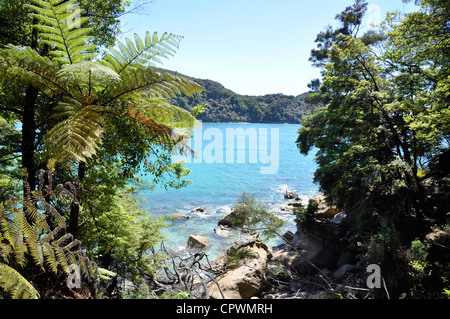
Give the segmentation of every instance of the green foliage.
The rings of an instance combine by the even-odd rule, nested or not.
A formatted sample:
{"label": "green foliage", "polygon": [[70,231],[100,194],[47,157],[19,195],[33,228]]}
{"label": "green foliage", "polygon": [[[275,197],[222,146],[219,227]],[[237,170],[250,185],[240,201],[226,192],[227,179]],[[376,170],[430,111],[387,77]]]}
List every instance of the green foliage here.
{"label": "green foliage", "polygon": [[407,282],[408,264],[405,259],[403,247],[413,246],[413,268],[418,276],[412,283],[418,288],[428,271],[424,259],[427,253],[419,247],[421,242],[434,225],[442,226],[448,223],[449,198],[448,175],[449,134],[449,56],[441,52],[449,52],[450,38],[448,30],[449,8],[446,1],[434,0],[422,0],[419,11],[403,15],[397,12],[388,14],[383,26],[382,33],[370,31],[362,36],[358,34],[367,3],[357,1],[337,17],[342,26],[334,31],[332,27],[318,36],[318,50],[311,51],[311,61],[322,70],[322,79],[311,83],[315,98],[324,102],[325,106],[303,119],[297,142],[300,153],[305,154],[317,147],[316,160],[318,166],[314,178],[324,195],[341,210],[351,212],[357,219],[353,226],[370,233],[362,242],[368,263],[377,263],[391,271],[397,277],[391,280],[396,287]]}
{"label": "green foliage", "polygon": [[23,206],[19,207],[14,199],[0,204],[0,288],[9,293],[12,298],[17,299],[39,298],[39,291],[30,284],[29,280],[21,274],[30,272],[25,270],[30,268],[29,263],[33,264],[40,272],[49,271],[55,274],[61,272],[70,275],[70,265],[76,265],[84,276],[91,280],[96,278],[97,266],[87,258],[81,246],[81,242],[73,238],[71,234],[65,232],[65,223],[63,218],[52,203],[58,200],[70,200],[73,195],[62,184],[53,189],[51,172],[42,172],[39,190],[33,193],[29,190],[23,202]]}
{"label": "green foliage", "polygon": [[188,291],[173,290],[164,292],[164,293],[158,296],[152,291],[148,285],[144,284],[140,284],[138,287],[125,290],[122,295],[123,299],[168,299],[172,300],[177,299],[192,299],[191,293]]}
{"label": "green foliage", "polygon": [[[89,19],[89,23],[92,27],[94,37],[93,42],[97,45],[111,45],[119,30],[119,22],[118,18],[124,13],[127,6],[129,6],[129,2],[122,0],[111,0],[107,1],[101,0],[82,0],[70,3],[78,6],[67,6],[68,13],[72,13],[74,19],[78,16]],[[8,0],[2,0],[0,3],[0,25],[4,26],[0,35],[0,43],[10,43],[26,45],[30,45],[32,38],[32,30],[31,25],[33,21],[28,5],[39,3],[35,1]]]}
{"label": "green foliage", "polygon": [[102,124],[107,116],[122,117],[133,123],[144,127],[162,142],[171,145],[178,144],[180,140],[168,125],[193,125],[194,119],[191,114],[166,102],[164,99],[182,94],[189,96],[202,90],[196,83],[170,74],[159,74],[149,67],[150,63],[174,54],[181,37],[170,34],[157,35],[148,33],[143,41],[137,34],[134,43],[127,38],[126,44],[118,43],[119,51],[112,48],[106,51],[104,59],[100,62],[92,60],[96,57],[95,47],[90,43],[93,39],[92,30],[84,26],[89,19],[83,17],[79,21],[80,27],[72,29],[67,6],[73,5],[73,1],[36,1],[35,5],[28,6],[40,23],[35,25],[43,42],[49,46],[52,59],[43,57],[33,49],[9,45],[0,52],[0,62],[5,70],[19,74],[21,81],[40,88],[50,95],[58,94],[64,96],[55,109],[59,121],[46,136],[47,148],[58,161],[65,162],[72,160],[83,162],[95,154],[101,142],[101,137],[104,132]]}
{"label": "green foliage", "polygon": [[[209,80],[200,79],[183,76],[192,80],[204,87],[205,91],[190,98],[183,95],[171,99],[171,103],[192,112],[197,105],[203,105],[204,111],[196,117],[203,122],[240,122],[263,123],[289,123],[298,124],[302,118],[308,111],[312,111],[317,107],[317,103],[307,103],[307,93],[296,96],[289,96],[282,94],[273,94],[261,96],[246,96],[237,94],[230,90],[225,88],[219,83]],[[176,74],[178,73],[160,69],[162,71]]]}
{"label": "green foliage", "polygon": [[387,227],[381,230],[372,236],[369,240],[367,244],[367,248],[366,255],[362,258],[369,264],[381,264],[393,254],[398,254],[397,248],[399,247],[399,232],[392,227]]}
{"label": "green foliage", "polygon": [[20,273],[13,268],[5,264],[0,263],[0,286],[4,291],[10,295],[12,299],[38,299],[40,295],[36,289],[31,285],[29,281],[24,278]]}
{"label": "green foliage", "polygon": [[274,237],[279,236],[278,231],[284,225],[284,221],[271,212],[267,205],[250,194],[243,192],[238,199],[236,204],[233,208],[233,210],[235,217],[233,221],[233,227],[246,225],[253,230],[261,230],[261,234],[266,240]]}
{"label": "green foliage", "polygon": [[176,299],[192,299],[192,297],[191,292],[187,291],[183,291],[173,290],[172,291],[168,291],[163,293],[162,295],[157,298],[160,299],[171,299],[169,300]]}
{"label": "green foliage", "polygon": [[[423,158],[432,157],[445,151],[444,141],[448,139],[447,124],[449,118],[441,110],[448,109],[448,103],[442,97],[440,91],[429,78],[435,69],[438,77],[445,68],[440,68],[441,56],[435,60],[430,56],[419,63],[430,66],[423,72],[415,72],[405,64],[416,65],[416,58],[407,52],[420,52],[425,46],[430,50],[442,51],[441,43],[435,48],[431,49],[424,45],[419,47],[414,41],[401,40],[409,37],[404,30],[410,30],[415,14],[411,14],[402,24],[394,27],[383,44],[384,55],[375,54],[372,43],[368,45],[365,41],[352,35],[340,34],[336,36],[327,56],[329,63],[323,65],[323,82],[319,90],[328,101],[327,105],[303,121],[297,142],[301,152],[307,154],[313,146],[318,147],[317,160],[319,167],[315,174],[315,181],[319,183],[323,192],[333,200],[339,208],[348,209],[354,206],[369,194],[376,196],[401,196],[406,192],[422,201],[424,191],[423,178],[418,178],[418,172],[428,171],[427,163]],[[423,204],[408,209],[406,214],[414,214],[421,210],[428,209]],[[440,118],[437,122],[443,124],[435,127],[431,118],[439,114]],[[427,117],[426,126],[434,130],[425,129],[426,133],[420,128],[420,124]],[[374,200],[368,209],[377,210],[373,203],[381,204],[384,200]],[[386,211],[386,207],[379,207],[378,212]],[[409,62],[396,60],[409,58]],[[439,35],[447,40],[444,35]]]}
{"label": "green foliage", "polygon": [[422,242],[418,239],[411,242],[411,248],[413,256],[413,258],[421,262],[425,262],[427,257],[427,253]]}
{"label": "green foliage", "polygon": [[294,213],[296,217],[296,222],[298,223],[305,224],[305,225],[309,223],[314,221],[315,215],[318,209],[318,205],[319,205],[317,201],[309,200],[308,204],[305,209],[305,207],[304,206],[298,207],[295,208]]}
{"label": "green foliage", "polygon": [[86,17],[79,17],[76,28],[73,22],[73,10],[69,10],[79,3],[75,0],[63,1],[65,0],[53,0],[47,1],[37,0],[33,0],[32,3],[25,6],[30,9],[32,13],[31,17],[40,22],[32,26],[39,31],[39,35],[42,42],[50,47],[49,53],[52,58],[52,60],[63,65],[76,63],[85,61],[95,56],[96,45],[88,44],[94,38],[90,35],[91,29],[83,26],[90,20]]}
{"label": "green foliage", "polygon": [[237,263],[242,260],[248,259],[254,257],[255,257],[249,249],[245,247],[244,247],[237,250],[229,249],[227,252],[227,259],[226,261],[228,266],[232,264]]}
{"label": "green foliage", "polygon": [[24,44],[29,41],[27,41],[31,33],[30,20],[26,10],[23,5],[23,1],[13,0],[4,0],[0,2],[0,25],[2,25],[2,31],[0,34],[0,43],[10,43],[12,39],[18,43]]}
{"label": "green foliage", "polygon": [[20,192],[21,174],[20,170],[17,169],[17,162],[20,145],[20,136],[12,123],[11,123],[0,116],[0,202],[4,201],[12,194],[17,194]]}
{"label": "green foliage", "polygon": [[[1,130],[0,161],[5,164],[0,173],[0,181],[10,188],[2,188],[2,196],[12,190],[12,181],[18,167],[22,164],[30,170],[30,192],[34,191],[33,170],[47,166],[48,158],[55,158],[57,171],[53,177],[59,181],[76,180],[79,184],[72,190],[74,202],[59,199],[53,204],[65,223],[69,221],[69,226],[80,224],[75,238],[84,242],[83,250],[104,269],[115,269],[121,280],[139,281],[139,276],[150,276],[158,266],[159,255],[153,254],[153,247],[162,241],[160,230],[165,224],[160,220],[154,220],[138,206],[133,187],[143,185],[138,173],[150,174],[153,178],[152,183],[177,188],[187,185],[185,178],[189,171],[184,168],[182,162],[173,163],[171,157],[173,150],[185,151],[184,139],[190,136],[176,134],[173,128],[190,128],[196,120],[189,112],[170,103],[167,99],[182,95],[190,98],[204,89],[192,81],[175,75],[157,72],[152,66],[174,55],[182,37],[170,34],[147,33],[144,39],[136,35],[133,40],[128,39],[114,47],[114,34],[117,30],[117,17],[124,9],[125,1],[80,1],[81,19],[76,20],[78,12],[74,11],[76,1],[51,0],[47,1],[33,0],[26,4],[11,0],[2,2],[2,10],[6,5],[9,10],[0,12],[0,20],[16,25],[9,13],[23,12],[24,28],[11,35],[7,35],[2,43],[11,43],[0,48],[0,106]],[[12,126],[23,123],[21,137]],[[32,271],[28,264],[23,270],[27,273]],[[109,44],[109,48],[100,48],[99,44]],[[202,110],[199,106],[195,111],[197,116]],[[84,164],[75,169],[77,162]],[[59,274],[65,270],[58,266]],[[25,116],[30,119],[25,126]]]}
{"label": "green foliage", "polygon": [[83,217],[81,224],[83,225],[80,236],[89,255],[98,262],[101,267],[114,271],[121,277],[137,283],[145,275],[152,276],[159,267],[158,261],[162,256],[153,253],[158,245],[164,240],[162,233],[163,227],[167,226],[162,219],[152,219],[149,213],[143,211],[139,204],[135,194],[131,190],[115,191],[114,195],[106,193],[95,197],[85,198],[85,204],[82,211]]}
{"label": "green foliage", "polygon": [[129,0],[110,0],[106,1],[102,0],[79,0],[79,4],[82,11],[80,16],[85,16],[89,18],[89,25],[94,25],[93,29],[94,43],[99,46],[104,45],[114,45],[116,35],[120,32],[119,26],[120,22],[119,18],[123,15],[131,3]]}
{"label": "green foliage", "polygon": [[125,290],[122,294],[122,298],[125,299],[134,299],[132,300],[141,299],[156,299],[156,295],[151,291],[149,286],[145,284],[139,284],[138,287],[130,289],[130,288]]}

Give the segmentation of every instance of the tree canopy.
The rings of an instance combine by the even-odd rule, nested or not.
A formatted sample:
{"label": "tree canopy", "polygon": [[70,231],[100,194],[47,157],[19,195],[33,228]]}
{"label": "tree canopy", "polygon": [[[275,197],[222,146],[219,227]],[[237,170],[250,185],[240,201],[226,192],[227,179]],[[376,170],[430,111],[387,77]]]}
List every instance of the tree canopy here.
{"label": "tree canopy", "polygon": [[[181,163],[172,163],[171,152],[175,150],[189,152],[184,143],[185,136],[177,135],[174,129],[179,127],[192,128],[196,120],[191,113],[170,103],[169,99],[182,94],[189,97],[202,91],[202,87],[193,81],[172,74],[156,72],[155,65],[175,54],[182,37],[174,34],[146,33],[144,37],[137,35],[122,42],[114,42],[118,24],[117,18],[124,10],[124,1],[113,1],[97,5],[89,1],[35,0],[29,2],[15,1],[2,2],[2,19],[13,26],[8,34],[3,35],[0,51],[0,72],[2,76],[0,103],[1,135],[0,155],[3,163],[1,172],[2,200],[9,204],[7,191],[15,191],[16,196],[24,201],[23,212],[26,216],[33,216],[34,208],[31,197],[37,190],[65,221],[57,224],[43,211],[43,217],[49,219],[49,232],[54,227],[62,228],[77,241],[86,242],[87,254],[102,267],[128,268],[121,276],[132,278],[141,272],[151,276],[151,248],[162,240],[159,231],[164,223],[152,219],[132,198],[133,187],[139,187],[139,173],[151,174],[154,182],[169,187],[182,187],[188,182],[183,179],[188,173]],[[70,185],[71,200],[59,200],[48,197],[45,177],[49,175],[61,185]],[[17,271],[22,270],[7,258],[0,257],[1,267],[9,267]],[[125,245],[122,236],[136,235],[133,247]],[[0,220],[8,220],[11,212],[1,209]],[[18,192],[15,180],[20,181],[23,168],[22,194]],[[23,20],[16,24],[13,15],[21,11]],[[3,281],[0,287],[9,291],[15,287],[3,286]],[[111,218],[118,220],[110,224]]]}
{"label": "tree canopy", "polygon": [[448,23],[449,19],[449,7],[446,1],[420,1],[420,10],[404,15],[399,12],[389,13],[383,24],[382,33],[370,31],[360,37],[357,32],[365,9],[364,2],[358,1],[337,17],[343,27],[318,35],[319,50],[313,49],[311,60],[322,69],[323,78],[313,84],[315,97],[324,102],[325,106],[303,120],[297,142],[301,153],[306,154],[316,147],[318,168],[315,174],[315,180],[330,202],[343,210],[355,215],[360,228],[374,227],[374,219],[378,221],[376,231],[382,234],[394,234],[399,241],[388,243],[393,247],[408,245],[416,238],[422,238],[435,227],[445,227],[449,220],[449,170],[442,167],[448,166],[450,109],[449,64],[450,36]]}

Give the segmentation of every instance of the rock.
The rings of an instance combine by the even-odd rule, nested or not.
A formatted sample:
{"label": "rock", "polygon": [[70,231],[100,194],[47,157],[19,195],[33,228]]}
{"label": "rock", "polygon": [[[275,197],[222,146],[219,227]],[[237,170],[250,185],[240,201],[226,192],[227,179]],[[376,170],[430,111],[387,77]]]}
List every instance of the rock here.
{"label": "rock", "polygon": [[299,256],[295,258],[292,261],[294,268],[300,271],[310,270],[311,266],[305,259],[305,258],[319,268],[334,268],[341,254],[339,246],[334,243],[334,241],[324,240],[318,237],[310,235],[302,229],[300,227],[294,236],[292,243],[299,251],[303,257]]}
{"label": "rock", "polygon": [[248,265],[244,265],[228,272],[224,275],[216,277],[216,280],[223,293],[223,297],[215,283],[209,286],[209,291],[211,299],[249,299],[257,294],[265,288],[264,275],[261,271],[256,271],[260,266],[255,260]]}
{"label": "rock", "polygon": [[242,227],[242,230],[241,230],[243,234],[247,234],[255,238],[259,238],[260,232],[259,230],[255,231],[252,231],[248,226],[244,224]]}
{"label": "rock", "polygon": [[328,206],[326,203],[325,196],[321,195],[316,195],[309,199],[312,201],[316,202],[318,205],[318,209],[316,213],[318,215],[325,218],[330,219],[334,218],[336,215],[340,213],[336,208],[332,206]]}
{"label": "rock", "polygon": [[207,209],[207,207],[203,206],[198,208],[197,208],[191,211],[191,213],[206,213]]}
{"label": "rock", "polygon": [[446,230],[442,230],[434,231],[426,235],[424,243],[428,248],[429,246],[428,251],[427,260],[431,262],[438,262],[442,264],[450,264],[450,230],[447,228]]}
{"label": "rock", "polygon": [[311,294],[309,297],[309,299],[338,299],[340,298],[338,294],[331,292],[325,291],[321,291],[314,294]]}
{"label": "rock", "polygon": [[[268,260],[271,256],[271,249],[260,239],[251,238],[244,241],[238,242],[227,250],[227,253],[219,257],[212,262],[214,269],[228,269],[225,273],[216,277],[217,284],[213,282],[208,283],[208,290],[212,299],[223,299],[222,295],[216,284],[219,285],[225,299],[249,299],[257,295],[266,287],[265,274],[267,268]],[[245,258],[234,260],[231,264],[228,257],[241,250],[246,250]]]}
{"label": "rock", "polygon": [[333,278],[336,279],[340,279],[348,272],[350,272],[360,268],[359,266],[350,264],[346,264],[342,266],[333,273]]}
{"label": "rock", "polygon": [[288,231],[282,236],[283,238],[286,242],[290,242],[292,241],[294,237],[294,233],[290,231]]}
{"label": "rock", "polygon": [[298,207],[303,207],[303,204],[300,202],[290,202],[292,203],[288,203],[288,206],[295,208]]}
{"label": "rock", "polygon": [[353,254],[348,251],[345,251],[340,257],[337,263],[337,267],[340,267],[346,264],[348,264],[356,261],[356,259],[353,255]]}
{"label": "rock", "polygon": [[172,217],[175,219],[189,219],[190,217],[184,214],[180,213],[175,213],[171,215],[173,216]]}
{"label": "rock", "polygon": [[287,190],[284,196],[284,199],[289,200],[300,200],[300,199],[299,195],[294,192],[287,192]]}
{"label": "rock", "polygon": [[342,212],[337,214],[330,220],[331,223],[338,224],[343,224],[347,217],[346,212]]}
{"label": "rock", "polygon": [[204,249],[208,247],[209,245],[209,241],[206,237],[200,236],[191,235],[188,240],[188,241],[187,245],[191,247],[196,248]]}
{"label": "rock", "polygon": [[233,211],[231,211],[231,212],[227,214],[222,218],[219,220],[218,225],[221,226],[228,227],[232,227],[233,225],[233,214],[232,216]]}
{"label": "rock", "polygon": [[229,235],[229,231],[226,227],[222,226],[220,226],[216,228],[215,227],[214,232],[219,236],[224,237],[228,237]]}
{"label": "rock", "polygon": [[242,233],[247,234],[251,234],[252,231],[251,230],[247,225],[243,225],[242,228]]}
{"label": "rock", "polygon": [[219,220],[218,224],[219,226],[232,227],[241,226],[246,223],[246,220],[242,220],[242,216],[239,215],[236,211],[232,209],[230,213],[226,214],[223,218]]}
{"label": "rock", "polygon": [[279,265],[281,265],[287,268],[295,268],[296,262],[296,260],[300,258],[299,257],[296,251],[288,246],[284,244],[281,245],[273,248],[273,255],[269,263],[271,268],[275,269],[279,269]]}
{"label": "rock", "polygon": [[282,206],[280,207],[280,211],[285,212],[293,212],[294,208],[293,206],[285,205],[287,206]]}

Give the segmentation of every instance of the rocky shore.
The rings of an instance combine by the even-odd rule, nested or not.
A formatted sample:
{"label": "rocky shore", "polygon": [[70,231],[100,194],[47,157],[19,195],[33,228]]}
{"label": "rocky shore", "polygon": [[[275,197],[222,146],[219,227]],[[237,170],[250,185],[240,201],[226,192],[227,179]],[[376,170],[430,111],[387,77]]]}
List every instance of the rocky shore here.
{"label": "rocky shore", "polygon": [[[359,234],[349,231],[353,222],[351,212],[341,212],[327,205],[323,196],[319,195],[309,199],[316,207],[313,217],[297,223],[296,233],[289,232],[283,235],[284,243],[274,247],[268,246],[259,236],[259,232],[250,232],[245,226],[239,226],[248,236],[243,240],[237,242],[222,255],[211,262],[209,266],[216,279],[208,281],[207,287],[209,298],[219,299],[223,298],[228,299],[306,299],[367,298],[387,293],[381,289],[369,289],[366,283],[370,274],[362,264],[358,242]],[[237,213],[233,210],[218,221],[218,227],[213,231],[224,236],[233,225]],[[290,211],[303,206],[298,195],[294,193],[285,193],[286,206],[281,209]],[[191,236],[189,243],[203,249],[208,246],[208,239]],[[206,209],[201,207],[196,210]]]}

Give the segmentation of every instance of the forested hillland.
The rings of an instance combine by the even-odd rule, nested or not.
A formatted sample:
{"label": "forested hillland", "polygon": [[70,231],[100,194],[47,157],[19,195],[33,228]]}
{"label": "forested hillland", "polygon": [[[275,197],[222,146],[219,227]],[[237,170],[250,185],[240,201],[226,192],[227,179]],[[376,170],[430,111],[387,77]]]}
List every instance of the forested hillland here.
{"label": "forested hillland", "polygon": [[[196,118],[205,122],[240,122],[263,123],[278,123],[299,124],[302,118],[309,110],[313,111],[319,105],[307,102],[308,92],[297,96],[293,96],[281,94],[270,94],[262,96],[258,96],[240,95],[226,88],[221,84],[215,81],[206,79],[200,79],[182,75],[184,77],[194,81],[204,87],[205,91],[192,97],[188,97],[184,95],[178,97],[171,102],[191,112],[193,107],[199,104],[204,104],[204,112]],[[162,72],[170,72],[181,76],[181,74],[162,69],[158,69]]]}

